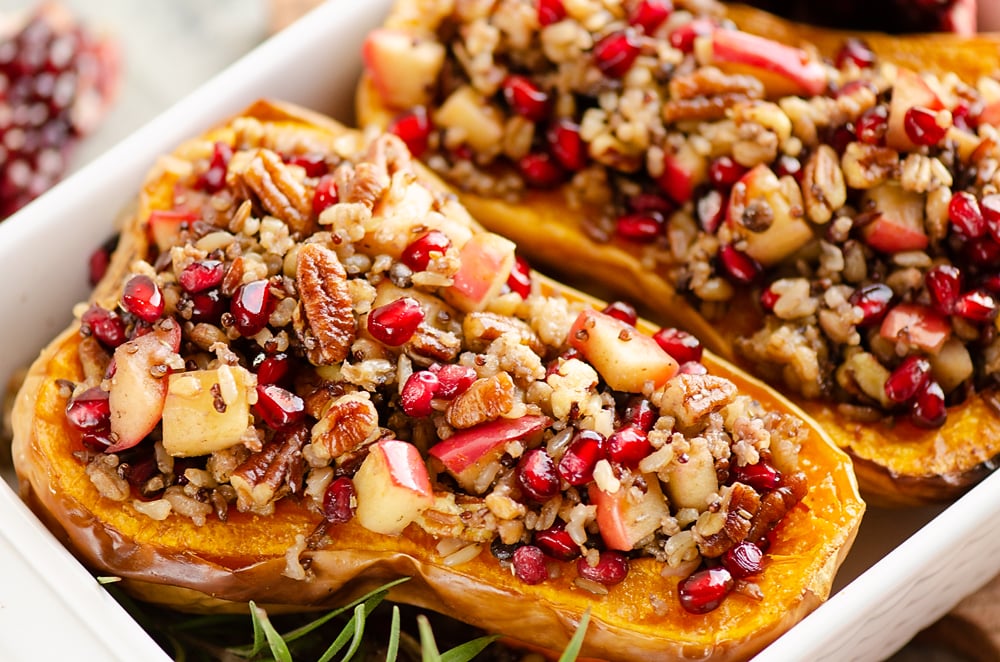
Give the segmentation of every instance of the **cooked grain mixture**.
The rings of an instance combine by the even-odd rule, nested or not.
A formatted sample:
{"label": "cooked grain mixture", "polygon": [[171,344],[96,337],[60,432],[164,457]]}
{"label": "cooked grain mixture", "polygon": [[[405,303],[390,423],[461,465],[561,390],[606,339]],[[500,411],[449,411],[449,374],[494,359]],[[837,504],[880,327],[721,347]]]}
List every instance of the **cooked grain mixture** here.
{"label": "cooked grain mixture", "polygon": [[[402,112],[391,127],[432,167],[454,183],[476,193],[515,201],[526,188],[561,188],[568,209],[585,211],[584,231],[595,240],[628,246],[691,299],[707,318],[724,319],[729,305],[754,305],[760,314],[759,330],[738,339],[738,351],[765,376],[781,380],[804,395],[832,400],[865,420],[904,415],[921,427],[938,427],[947,419],[946,405],[959,403],[976,391],[995,388],[1000,369],[998,327],[1000,235],[1000,82],[985,78],[972,86],[951,75],[940,78],[878,62],[862,41],[848,41],[833,62],[733,29],[713,3],[653,0],[615,2],[499,0],[481,2],[441,0],[421,3],[425,10],[400,22],[415,48],[392,69],[381,67],[379,53],[391,50],[393,31],[376,32],[369,40],[368,70],[383,101]],[[410,85],[398,85],[403,70]]]}
{"label": "cooked grain mixture", "polygon": [[[458,566],[486,549],[525,582],[543,582],[553,573],[578,572],[578,585],[599,595],[624,578],[631,558],[654,557],[668,573],[724,572],[728,589],[753,595],[768,534],[806,493],[797,457],[804,430],[799,420],[763,409],[727,380],[706,373],[698,343],[669,328],[654,338],[636,331],[634,309],[618,302],[600,313],[541,289],[507,240],[475,229],[452,197],[433,193],[417,181],[406,146],[395,136],[378,137],[358,156],[333,139],[244,118],[217,143],[198,141],[161,165],[176,182],[170,207],[153,211],[149,218],[150,251],[134,263],[118,307],[81,309],[81,359],[88,377],[74,388],[66,412],[91,479],[104,498],[130,503],[149,518],[227,519],[235,511],[268,516],[282,499],[294,500],[324,516],[318,532],[289,552],[289,576],[306,577],[296,560],[302,548],[319,546],[347,520],[391,536],[415,526],[433,535],[444,563]],[[694,612],[715,608],[696,595],[684,604]]]}

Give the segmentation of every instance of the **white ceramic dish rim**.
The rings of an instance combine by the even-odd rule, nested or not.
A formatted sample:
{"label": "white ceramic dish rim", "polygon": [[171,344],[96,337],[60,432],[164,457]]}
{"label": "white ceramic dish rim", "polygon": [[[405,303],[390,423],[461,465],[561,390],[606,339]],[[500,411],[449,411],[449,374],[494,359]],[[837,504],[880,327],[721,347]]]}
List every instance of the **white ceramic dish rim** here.
{"label": "white ceramic dish rim", "polygon": [[[85,298],[85,257],[112,232],[112,221],[139,187],[155,157],[262,97],[280,98],[350,119],[352,90],[360,65],[360,47],[364,34],[379,23],[391,3],[387,0],[363,3],[328,2],[245,57],[31,205],[0,227],[0,310],[6,311],[0,358],[0,379],[5,380],[68,322],[72,305]],[[994,475],[949,507],[902,511],[870,510],[851,556],[840,573],[834,597],[755,658],[759,660],[881,660],[891,654],[918,632],[1000,571],[1000,537],[989,535],[1000,510],[1000,476]],[[105,659],[166,659],[157,646],[17,499],[8,485],[0,481],[0,606],[0,650],[2,659],[48,659],[70,654]],[[55,638],[47,628],[48,623],[71,623]]]}

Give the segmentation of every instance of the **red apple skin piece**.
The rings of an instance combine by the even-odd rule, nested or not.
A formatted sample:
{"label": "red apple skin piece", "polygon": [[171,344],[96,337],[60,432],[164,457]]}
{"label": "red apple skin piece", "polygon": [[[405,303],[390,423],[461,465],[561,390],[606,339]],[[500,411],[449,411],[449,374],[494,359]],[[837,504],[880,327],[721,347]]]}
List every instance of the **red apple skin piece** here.
{"label": "red apple skin piece", "polygon": [[927,306],[911,303],[902,303],[897,305],[887,313],[880,328],[880,336],[895,343],[901,341],[918,348],[930,354],[937,354],[952,334],[952,328],[948,319],[934,310]]}
{"label": "red apple skin piece", "polygon": [[432,505],[434,500],[429,474],[418,449],[411,443],[394,439],[385,439],[373,445],[354,478],[358,501],[356,515],[361,525],[374,532],[389,535],[398,535],[424,510]]}
{"label": "red apple skin piece", "polygon": [[114,353],[115,371],[111,379],[111,388],[109,398],[111,435],[116,442],[107,448],[106,452],[113,453],[133,447],[142,441],[159,423],[167,396],[169,371],[161,377],[154,377],[150,372],[154,366],[166,364],[178,355],[181,338],[181,327],[171,319],[152,331],[120,345]]}
{"label": "red apple skin piece", "polygon": [[900,187],[892,185],[882,185],[868,191],[865,196],[865,205],[870,203],[881,213],[862,230],[862,236],[869,245],[878,250],[887,253],[926,249],[929,240],[924,228],[924,201],[921,195],[905,191]]}
{"label": "red apple skin piece", "polygon": [[905,116],[907,111],[914,106],[921,106],[933,111],[941,110],[945,107],[939,97],[915,71],[899,67],[893,89],[889,107],[888,126],[886,134],[886,145],[900,151],[913,151],[920,148],[909,139],[905,129]]}
{"label": "red apple skin piece", "polygon": [[455,307],[465,312],[477,312],[482,310],[498,295],[508,279],[515,260],[515,243],[492,233],[479,233],[471,237],[460,250],[460,268],[453,278],[453,284],[443,291],[444,298]]}
{"label": "red apple skin piece", "polygon": [[[711,34],[713,64],[724,70],[748,68],[759,75],[770,97],[784,96],[793,94],[811,96],[819,95],[827,88],[828,82],[826,69],[821,63],[810,58],[805,51],[762,37],[736,30],[718,29]],[[760,75],[763,71],[770,75]]]}
{"label": "red apple skin piece", "polygon": [[149,214],[148,224],[149,233],[160,252],[165,252],[178,243],[178,239],[182,225],[193,223],[201,217],[197,212],[180,210],[154,210]]}
{"label": "red apple skin piece", "polygon": [[454,474],[460,474],[469,467],[507,443],[524,437],[543,429],[549,424],[550,420],[544,416],[526,416],[516,419],[499,419],[457,432],[446,440],[440,442],[429,449],[428,454],[440,460],[447,470]]}
{"label": "red apple skin piece", "polygon": [[639,332],[635,327],[604,313],[589,309],[581,312],[569,331],[569,344],[579,351],[612,389],[625,392],[640,393],[650,381],[654,387],[659,387],[678,372],[677,361],[661,348],[652,337]]}
{"label": "red apple skin piece", "polygon": [[362,58],[375,86],[384,102],[393,107],[402,109],[428,104],[445,58],[445,49],[440,43],[403,30],[380,28],[369,33],[362,47]]}
{"label": "red apple skin piece", "polygon": [[638,502],[631,502],[627,497],[628,493],[627,489],[620,489],[612,495],[591,484],[588,489],[590,502],[596,506],[596,518],[601,536],[608,548],[621,551],[631,551],[637,543],[659,529],[662,519],[671,513],[659,488],[659,482],[655,476],[646,481],[650,487]]}

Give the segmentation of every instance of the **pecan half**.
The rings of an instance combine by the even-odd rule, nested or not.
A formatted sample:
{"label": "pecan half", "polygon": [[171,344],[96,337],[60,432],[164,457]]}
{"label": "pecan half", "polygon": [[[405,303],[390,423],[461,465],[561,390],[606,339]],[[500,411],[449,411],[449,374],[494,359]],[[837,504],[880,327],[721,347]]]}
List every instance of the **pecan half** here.
{"label": "pecan half", "polygon": [[312,196],[304,184],[297,179],[277,154],[269,150],[260,149],[239,174],[243,181],[256,195],[262,207],[272,215],[286,222],[293,233],[307,234],[310,229],[312,210]]}
{"label": "pecan half", "polygon": [[799,471],[795,473],[787,474],[782,477],[782,485],[764,496],[757,511],[753,516],[751,528],[746,537],[750,540],[758,540],[769,532],[785,515],[793,507],[805,496],[807,485],[805,475]]}
{"label": "pecan half", "polygon": [[882,183],[895,175],[899,168],[899,155],[897,151],[891,148],[867,144],[855,141],[848,144],[841,161],[842,170],[847,185],[856,189],[869,189]]}
{"label": "pecan half", "polygon": [[827,223],[832,217],[834,212],[839,209],[846,203],[847,193],[838,155],[832,147],[824,144],[819,146],[806,163],[803,172],[802,194],[808,216],[814,223]]}
{"label": "pecan half", "polygon": [[688,74],[674,75],[669,84],[670,99],[662,105],[662,118],[665,123],[669,123],[687,120],[700,120],[723,119],[728,109],[739,103],[764,98],[764,88],[762,83],[753,77],[744,75],[728,75],[713,67],[701,67]]}
{"label": "pecan half", "polygon": [[526,345],[537,354],[544,355],[545,347],[538,336],[527,323],[519,319],[488,312],[471,312],[463,319],[463,330],[469,349],[476,352],[484,352],[491,342],[503,335],[510,333],[516,335],[522,344]]}
{"label": "pecan half", "polygon": [[666,383],[656,396],[662,414],[674,416],[680,425],[687,428],[692,428],[703,422],[708,415],[721,409],[733,401],[737,393],[736,385],[725,379],[710,375],[680,374]]}
{"label": "pecan half", "polygon": [[335,459],[346,453],[354,451],[369,441],[377,439],[379,431],[378,414],[371,400],[364,395],[351,393],[341,396],[331,404],[319,422],[312,428],[311,437],[313,446],[319,455]]}
{"label": "pecan half", "polygon": [[252,455],[232,472],[230,482],[237,494],[237,509],[241,512],[270,513],[274,502],[286,493],[296,494],[301,491],[303,475],[303,464],[301,458],[302,448],[310,436],[306,426],[301,425],[280,432],[258,452]]}
{"label": "pecan half", "polygon": [[758,510],[760,503],[760,497],[753,488],[741,483],[734,483],[728,492],[722,504],[722,511],[726,513],[726,519],[722,529],[701,541],[698,546],[703,556],[713,558],[720,556],[732,547],[746,538],[751,528],[751,520]]}
{"label": "pecan half", "polygon": [[345,270],[334,252],[317,244],[305,244],[300,248],[297,258],[297,282],[302,306],[309,329],[295,325],[310,361],[315,365],[332,365],[345,361],[356,336],[356,324]]}
{"label": "pecan half", "polygon": [[500,372],[493,376],[476,380],[467,390],[453,400],[446,411],[446,420],[452,427],[460,429],[472,427],[478,424],[496,419],[510,411],[516,403],[516,388],[510,375],[505,372]]}

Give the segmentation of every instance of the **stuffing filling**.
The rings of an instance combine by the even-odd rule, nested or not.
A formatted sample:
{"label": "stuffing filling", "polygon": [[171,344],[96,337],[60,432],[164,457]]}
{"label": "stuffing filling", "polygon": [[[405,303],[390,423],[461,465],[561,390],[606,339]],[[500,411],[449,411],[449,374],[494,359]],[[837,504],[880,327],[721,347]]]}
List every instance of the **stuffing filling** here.
{"label": "stuffing filling", "polygon": [[600,312],[543,289],[503,237],[476,230],[451,196],[433,193],[417,181],[408,152],[398,137],[381,135],[356,156],[354,147],[323,134],[242,117],[218,142],[196,141],[160,164],[173,199],[148,217],[149,252],[133,264],[117,307],[81,306],[80,358],[86,377],[67,387],[66,418],[79,443],[77,455],[99,493],[156,520],[182,516],[199,523],[240,512],[268,517],[281,499],[293,500],[324,516],[316,532],[290,552],[289,576],[309,576],[297,560],[301,549],[320,548],[348,521],[389,536],[417,526],[438,540],[437,553],[456,566],[486,551],[528,584],[575,572],[577,586],[600,595],[626,576],[631,558],[653,557],[666,573],[687,576],[681,602],[693,613],[713,609],[730,591],[759,597],[754,577],[765,565],[769,535],[807,491],[797,458],[806,430],[798,418],[762,409],[728,380],[707,373],[697,341],[671,328],[648,336],[635,328],[635,310],[619,301]]}
{"label": "stuffing filling", "polygon": [[[1000,372],[998,317],[1000,234],[1000,82],[987,77],[970,86],[953,75],[935,76],[881,63],[863,42],[849,39],[833,61],[734,29],[711,1],[437,0],[420,4],[420,15],[397,15],[398,26],[373,32],[367,43],[366,69],[384,104],[401,112],[389,127],[446,179],[477,194],[515,201],[528,189],[561,188],[568,209],[582,211],[584,232],[594,240],[627,246],[689,298],[705,318],[725,321],[730,305],[754,306],[759,320],[737,340],[737,349],[766,378],[780,380],[806,397],[833,400],[848,417],[873,421],[899,416],[927,429],[944,425],[948,408],[975,393],[993,394]],[[414,46],[390,68],[385,55],[397,53],[399,35]]]}

